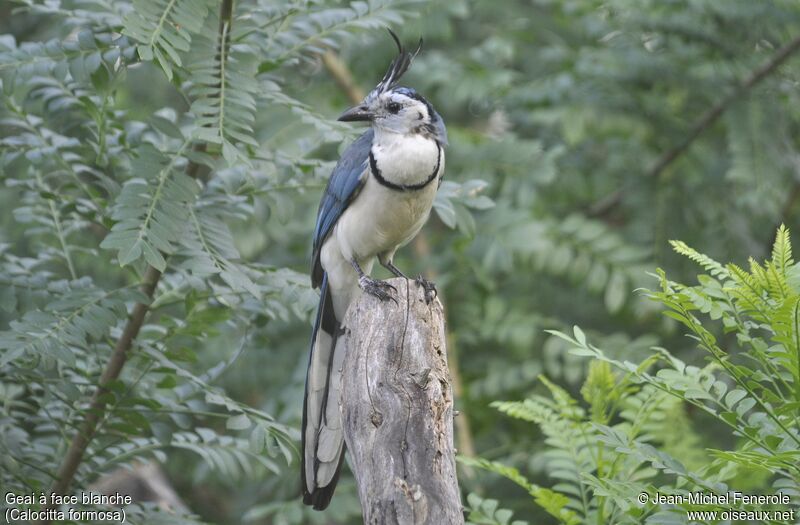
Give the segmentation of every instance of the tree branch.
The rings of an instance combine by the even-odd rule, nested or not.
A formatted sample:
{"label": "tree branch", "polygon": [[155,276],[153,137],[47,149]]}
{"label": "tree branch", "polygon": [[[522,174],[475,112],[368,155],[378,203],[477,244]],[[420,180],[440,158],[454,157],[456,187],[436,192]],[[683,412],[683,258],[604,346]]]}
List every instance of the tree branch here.
{"label": "tree branch", "polygon": [[347,66],[335,52],[329,49],[324,52],[321,57],[323,64],[335,81],[346,95],[352,104],[359,104],[366,95],[358,86],[355,82]]}
{"label": "tree branch", "polygon": [[800,48],[800,37],[799,35],[777,51],[772,58],[754,71],[739,83],[737,87],[717,104],[704,113],[692,127],[688,135],[677,145],[663,154],[648,172],[648,176],[655,177],[659,176],[663,170],[688,149],[690,145],[726,111],[739,98],[773,72]]}
{"label": "tree branch", "polygon": [[[50,493],[62,495],[67,493],[76,472],[82,461],[87,447],[94,435],[99,421],[104,414],[108,398],[104,394],[108,393],[107,385],[112,381],[118,378],[127,358],[127,354],[141,327],[148,309],[148,305],[138,302],[134,307],[128,321],[100,378],[98,387],[93,396],[85,417],[70,445],[59,468],[56,479],[50,489]],[[141,290],[148,298],[152,298],[154,291],[161,276],[160,272],[152,266],[148,266],[143,279]],[[43,522],[49,523],[50,519]]]}
{"label": "tree branch", "polygon": [[[56,478],[50,489],[50,493],[62,495],[67,494],[76,473],[83,459],[86,449],[93,438],[99,423],[106,412],[108,384],[119,377],[135,340],[150,309],[149,304],[137,303],[134,307],[128,320],[100,377],[97,389],[93,395],[83,421],[79,426],[76,434],[71,442],[57,473]],[[162,274],[149,264],[145,272],[140,289],[145,296],[151,300]],[[186,174],[193,178],[197,177],[200,166],[190,161],[186,168]],[[200,144],[195,147],[195,151],[205,151],[205,144]],[[41,520],[41,524],[49,524],[51,520]],[[54,505],[48,504],[45,508],[52,508]]]}
{"label": "tree branch", "polygon": [[456,472],[453,442],[453,396],[447,363],[443,308],[438,300],[427,305],[423,288],[412,281],[397,277],[389,282],[396,287],[396,303],[381,301],[365,293],[349,308],[345,320],[348,350],[342,363],[341,402],[345,439],[357,485],[365,524],[410,525],[432,524],[445,525],[464,523]]}
{"label": "tree branch", "polygon": [[[692,126],[684,139],[661,155],[646,173],[647,178],[659,178],[664,170],[688,150],[697,138],[717,121],[721,115],[733,105],[736,101],[764,79],[774,72],[790,57],[800,49],[800,36],[797,36],[777,51],[769,60],[753,71],[741,81],[737,85],[730,93],[703,114]],[[620,203],[624,194],[624,190],[620,188],[595,203],[586,213],[590,216],[595,217],[604,215]]]}
{"label": "tree branch", "polygon": [[[458,347],[455,335],[447,330],[448,364],[450,368],[451,380],[456,400],[461,403],[465,397],[463,383],[461,379],[458,355]],[[472,457],[477,455],[474,444],[468,412],[462,413],[456,411],[455,426],[458,451],[467,456]],[[427,240],[427,236],[420,232],[413,242],[413,248],[416,256],[422,260],[427,260],[430,256],[430,245]],[[474,469],[470,466],[460,465],[462,473],[470,480],[476,478]],[[429,268],[428,273],[430,280],[435,280],[438,272]]]}
{"label": "tree branch", "polygon": [[[149,304],[136,303],[126,324],[102,373],[83,420],[78,426],[78,430],[69,445],[50,490],[50,494],[64,495],[68,493],[76,473],[82,462],[87,448],[94,437],[99,423],[106,413],[108,385],[120,376],[128,355],[149,311]],[[148,299],[152,299],[162,273],[152,266],[147,265],[140,289]],[[223,0],[220,9],[220,36],[226,24],[229,26],[232,18],[233,0]],[[200,166],[190,160],[185,171],[188,176],[197,179]],[[205,144],[197,144],[195,151],[205,151]],[[43,519],[40,523],[49,524],[51,519]],[[55,507],[48,501],[45,509]]]}

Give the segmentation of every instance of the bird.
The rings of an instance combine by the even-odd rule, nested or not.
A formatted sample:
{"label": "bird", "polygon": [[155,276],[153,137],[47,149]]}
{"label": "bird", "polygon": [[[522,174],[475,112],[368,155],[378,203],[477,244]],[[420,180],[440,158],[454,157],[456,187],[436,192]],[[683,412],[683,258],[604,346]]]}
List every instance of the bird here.
{"label": "bird", "polygon": [[[311,278],[313,288],[320,288],[320,299],[312,334],[305,388],[301,436],[302,443],[301,478],[304,503],[318,510],[324,510],[329,504],[339,477],[345,450],[340,401],[342,366],[346,349],[342,323],[349,305],[364,292],[385,301],[394,300],[395,287],[370,275],[375,259],[395,276],[408,278],[394,265],[393,258],[397,249],[411,241],[427,221],[444,172],[447,135],[443,119],[426,99],[412,88],[399,86],[398,82],[422,48],[422,38],[413,53],[406,50],[395,33],[388,30],[399,52],[380,81],[359,104],[345,111],[337,120],[345,122],[369,122],[369,128],[344,151],[332,172],[319,206],[313,237]],[[434,284],[420,276],[414,281],[424,288],[426,300],[430,301],[436,293]]]}

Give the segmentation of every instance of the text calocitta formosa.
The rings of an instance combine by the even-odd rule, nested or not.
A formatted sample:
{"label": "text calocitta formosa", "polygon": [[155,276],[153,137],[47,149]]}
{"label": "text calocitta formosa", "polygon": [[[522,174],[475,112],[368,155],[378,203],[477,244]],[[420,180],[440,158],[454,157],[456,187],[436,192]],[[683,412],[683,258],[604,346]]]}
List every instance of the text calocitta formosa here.
{"label": "text calocitta formosa", "polygon": [[[340,409],[341,369],[345,351],[341,325],[348,307],[363,291],[384,300],[392,299],[393,286],[369,276],[375,258],[395,276],[405,277],[392,262],[397,249],[411,241],[428,219],[445,166],[444,148],[447,138],[443,120],[427,100],[412,89],[396,85],[421,48],[422,40],[413,54],[406,51],[391,31],[399,52],[383,78],[361,103],[342,114],[339,121],[368,121],[371,127],[345,150],[333,171],[319,207],[313,242],[312,285],[320,288],[321,294],[312,340],[305,390],[302,430],[303,445],[301,472],[304,502],[321,510],[328,506],[337,482],[344,455],[344,440]],[[432,295],[434,285],[419,277],[416,281],[426,289],[426,298]]]}

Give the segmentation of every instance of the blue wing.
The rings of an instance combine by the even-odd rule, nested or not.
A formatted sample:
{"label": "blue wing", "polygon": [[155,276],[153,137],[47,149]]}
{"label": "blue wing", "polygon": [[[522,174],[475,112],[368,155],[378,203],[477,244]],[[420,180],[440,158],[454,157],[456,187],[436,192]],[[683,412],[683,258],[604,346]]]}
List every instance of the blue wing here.
{"label": "blue wing", "polygon": [[323,244],[344,211],[360,191],[366,179],[364,175],[368,165],[368,158],[374,134],[373,130],[369,129],[357,139],[345,150],[333,171],[319,206],[313,240],[312,273],[312,285],[316,288],[322,283],[323,271],[320,261],[320,252]]}

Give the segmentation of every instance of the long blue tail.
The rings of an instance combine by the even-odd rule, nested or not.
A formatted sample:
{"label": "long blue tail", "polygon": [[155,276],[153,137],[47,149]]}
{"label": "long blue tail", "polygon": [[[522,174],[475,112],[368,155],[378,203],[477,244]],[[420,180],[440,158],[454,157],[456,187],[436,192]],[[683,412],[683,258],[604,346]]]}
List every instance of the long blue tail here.
{"label": "long blue tail", "polygon": [[341,369],[344,356],[343,339],[339,338],[340,324],[335,315],[328,283],[328,277],[326,272],[322,278],[320,302],[312,335],[311,348],[306,380],[302,426],[302,452],[301,473],[304,503],[320,511],[328,506],[338,480],[344,455],[344,438],[339,407],[339,398],[341,387]]}

